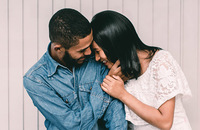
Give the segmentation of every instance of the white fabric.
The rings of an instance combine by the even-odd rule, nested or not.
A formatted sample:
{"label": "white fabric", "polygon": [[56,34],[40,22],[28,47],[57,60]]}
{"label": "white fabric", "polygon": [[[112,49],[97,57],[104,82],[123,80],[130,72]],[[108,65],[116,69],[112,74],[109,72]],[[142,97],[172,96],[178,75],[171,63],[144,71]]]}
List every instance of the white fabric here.
{"label": "white fabric", "polygon": [[[190,130],[191,128],[189,122],[182,104],[182,98],[189,97],[191,96],[191,92],[186,79],[181,69],[178,64],[171,55],[170,53],[164,50],[160,50],[155,54],[148,67],[144,74],[140,76],[136,81],[136,79],[132,79],[128,81],[125,85],[126,90],[131,94],[133,95],[139,100],[144,103],[157,109],[165,102],[170,99],[174,97],[175,97],[175,104],[174,121],[171,130]],[[149,124],[142,119],[138,116],[130,109],[126,106],[125,105],[126,116],[126,120],[127,120],[134,124],[134,130],[155,130],[158,129]]]}

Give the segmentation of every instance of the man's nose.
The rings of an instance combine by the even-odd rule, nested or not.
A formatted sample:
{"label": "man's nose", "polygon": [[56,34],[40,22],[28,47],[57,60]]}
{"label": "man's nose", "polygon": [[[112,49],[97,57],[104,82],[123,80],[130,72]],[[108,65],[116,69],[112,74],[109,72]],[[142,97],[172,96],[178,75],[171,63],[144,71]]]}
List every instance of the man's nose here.
{"label": "man's nose", "polygon": [[85,50],[84,55],[90,55],[91,54],[91,50],[90,47]]}

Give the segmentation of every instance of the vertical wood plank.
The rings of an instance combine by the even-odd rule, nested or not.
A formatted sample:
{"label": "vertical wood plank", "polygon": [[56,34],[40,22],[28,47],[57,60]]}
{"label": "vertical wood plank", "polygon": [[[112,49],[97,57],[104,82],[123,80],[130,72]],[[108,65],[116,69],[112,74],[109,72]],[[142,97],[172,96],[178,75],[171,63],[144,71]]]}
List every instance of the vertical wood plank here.
{"label": "vertical wood plank", "polygon": [[122,6],[123,4],[122,0],[108,0],[108,9],[116,11],[122,13],[123,9],[122,7],[124,6]]}
{"label": "vertical wood plank", "polygon": [[[197,67],[198,65],[198,70],[197,75],[198,73],[197,78],[197,83],[198,81],[197,86],[198,89],[197,94],[198,92],[197,99],[197,110],[199,110],[200,110],[200,94],[199,96],[200,90],[200,86],[199,88],[200,84],[200,0],[198,2],[198,44],[197,42],[198,48],[198,56],[197,60],[198,62]],[[198,111],[197,117],[198,115],[197,119],[197,122],[200,122],[200,111]],[[198,124],[196,128],[194,129],[196,129],[200,128],[200,124]]]}
{"label": "vertical wood plank", "polygon": [[[48,29],[49,21],[52,16],[53,12],[52,11],[53,6],[52,4],[52,0],[38,0],[38,52],[37,56],[38,54],[38,59],[47,51],[47,47],[50,41],[49,38],[49,33]],[[44,130],[46,129],[44,125],[44,123],[45,119],[43,115],[39,112],[39,120],[38,118],[39,126],[38,125],[39,129],[40,130]]]}
{"label": "vertical wood plank", "polygon": [[57,12],[59,10],[65,7],[65,0],[53,0],[53,14]]}
{"label": "vertical wood plank", "polygon": [[52,0],[43,0],[41,1],[39,0],[38,7],[39,5],[38,14],[38,35],[39,41],[38,43],[39,55],[38,59],[39,58],[46,52],[49,41],[50,43],[49,37],[49,33],[48,29],[49,21],[53,13],[52,10],[53,6],[52,5]]}
{"label": "vertical wood plank", "polygon": [[[37,58],[37,17],[37,1],[24,1],[24,31],[24,54],[23,53],[24,61],[24,73],[26,73],[30,67],[34,65],[35,62],[36,64]],[[33,105],[32,101],[25,90],[24,91],[24,130],[37,130],[38,126],[38,120],[37,108]]]}
{"label": "vertical wood plank", "polygon": [[95,15],[95,14],[108,9],[108,2],[107,1],[109,0],[93,0],[93,15]]}
{"label": "vertical wood plank", "polygon": [[196,96],[200,93],[198,93],[197,78],[197,71],[198,67],[197,66],[198,62],[197,58],[198,52],[197,54],[198,42],[198,28],[197,28],[199,23],[198,22],[198,0],[194,0],[190,1],[191,0],[185,0],[183,4],[184,4],[183,7],[184,14],[183,19],[183,32],[182,55],[182,67],[188,81],[193,94],[193,97],[185,106],[192,128],[195,129],[195,128],[199,129],[199,125],[198,118],[199,118],[197,114],[199,110],[195,108],[197,108],[197,104],[199,103],[198,96]]}
{"label": "vertical wood plank", "polygon": [[91,21],[93,14],[93,0],[81,0],[81,8],[80,12],[90,21]]}
{"label": "vertical wood plank", "polygon": [[138,16],[139,14],[138,32],[141,39],[144,43],[148,45],[152,45],[153,41],[152,42],[153,38],[153,1],[151,0],[139,0],[139,9]]}
{"label": "vertical wood plank", "polygon": [[123,13],[128,19],[129,17],[129,19],[132,23],[137,31],[138,29],[137,30],[138,25],[137,27],[138,23],[138,0],[124,0],[123,3],[124,3],[123,6]]}
{"label": "vertical wood plank", "polygon": [[0,22],[0,43],[2,48],[0,52],[0,58],[2,62],[0,64],[0,80],[1,84],[0,91],[1,92],[0,97],[1,106],[0,111],[0,115],[1,129],[6,130],[10,129],[9,128],[9,110],[8,103],[9,97],[8,99],[9,94],[8,87],[9,83],[8,78],[8,55],[9,51],[8,48],[9,44],[8,35],[8,1],[6,0],[1,0],[0,3],[0,17],[1,15]]}
{"label": "vertical wood plank", "polygon": [[160,47],[167,50],[168,48],[168,0],[161,0],[163,1],[158,0],[154,0],[154,12],[153,17],[154,15],[153,26],[153,45],[156,46]]}
{"label": "vertical wood plank", "polygon": [[81,9],[81,2],[80,1],[82,0],[66,0],[66,6],[65,4],[66,8],[72,8],[78,11],[82,10]]}
{"label": "vertical wood plank", "polygon": [[[22,8],[22,0],[9,0],[9,129],[12,130],[19,130],[23,129],[23,85],[22,81],[23,71],[23,64],[22,66],[23,61],[22,56],[23,58],[23,53],[22,47],[23,49],[22,30],[22,20],[23,18],[22,13],[23,15]],[[17,2],[17,7],[16,5]]]}
{"label": "vertical wood plank", "polygon": [[181,53],[181,38],[180,40],[181,36],[181,14],[180,10],[181,12],[180,0],[169,0],[169,29],[168,27],[169,33],[169,38],[168,49],[179,64],[181,63],[180,61],[181,55],[180,57]]}
{"label": "vertical wood plank", "polygon": [[37,115],[37,111],[29,97],[23,88],[22,79],[22,75],[46,52],[49,41],[48,32],[48,23],[53,13],[64,7],[73,8],[81,12],[90,20],[93,15],[101,11],[108,9],[114,10],[122,13],[128,17],[133,23],[142,40],[147,44],[153,43],[153,45],[168,49],[179,63],[181,63],[184,72],[188,81],[194,97],[185,104],[186,111],[193,129],[195,130],[199,129],[200,115],[200,95],[199,97],[200,89],[200,37],[200,0],[151,0],[147,1],[143,0],[49,0],[33,0],[29,1],[21,0],[0,0],[0,42],[3,48],[0,52],[0,57],[4,63],[0,65],[0,80],[2,84],[0,90],[2,93],[0,97],[1,101],[0,117],[1,125],[1,129],[6,130],[24,129],[25,130],[34,129],[45,130],[44,122],[44,118],[41,114]]}

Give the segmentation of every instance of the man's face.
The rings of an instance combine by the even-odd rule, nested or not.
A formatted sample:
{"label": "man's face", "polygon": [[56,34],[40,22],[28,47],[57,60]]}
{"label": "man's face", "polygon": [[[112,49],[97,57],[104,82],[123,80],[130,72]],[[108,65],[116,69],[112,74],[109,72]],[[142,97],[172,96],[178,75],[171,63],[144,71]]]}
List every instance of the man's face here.
{"label": "man's face", "polygon": [[65,53],[64,57],[63,58],[64,62],[69,65],[72,66],[74,66],[79,65],[83,63],[86,57],[87,56],[91,54],[91,51],[90,46],[93,40],[92,31],[89,35],[84,38],[80,39],[79,38],[79,43],[75,46],[70,47]]}

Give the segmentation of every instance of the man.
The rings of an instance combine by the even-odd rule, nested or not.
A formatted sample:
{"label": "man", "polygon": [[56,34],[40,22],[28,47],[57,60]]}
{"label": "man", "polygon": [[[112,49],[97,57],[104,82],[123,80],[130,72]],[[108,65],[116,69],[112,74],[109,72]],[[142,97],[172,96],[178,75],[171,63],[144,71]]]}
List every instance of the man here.
{"label": "man", "polygon": [[125,130],[127,126],[123,104],[117,100],[112,98],[104,92],[101,89],[100,85],[106,75],[107,75],[108,71],[102,64],[95,62],[94,57],[90,56],[91,52],[90,46],[93,40],[91,27],[89,21],[77,11],[72,9],[61,9],[53,15],[49,23],[49,34],[51,42],[50,43],[47,51],[41,58],[25,75],[23,79],[25,89],[26,89],[34,104],[44,116],[46,118],[45,125],[48,130],[67,130],[71,129],[80,130],[100,129],[100,124],[105,124],[106,128],[113,129]]}

